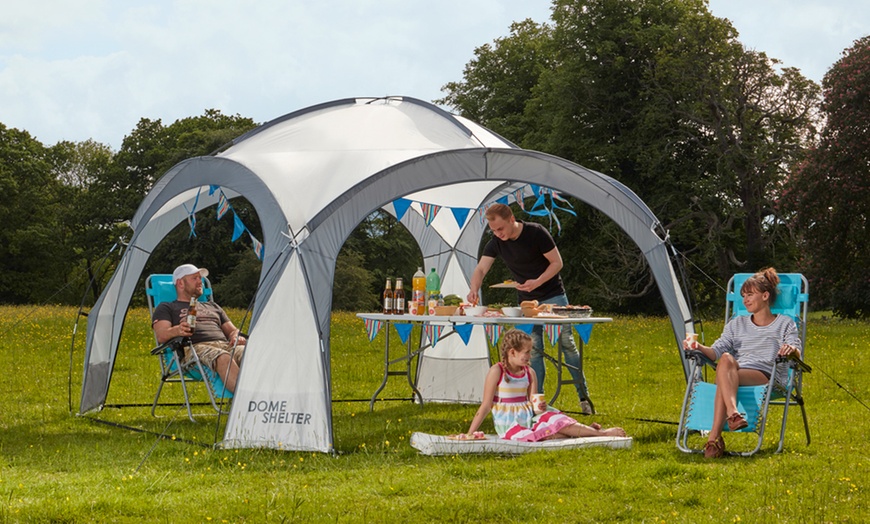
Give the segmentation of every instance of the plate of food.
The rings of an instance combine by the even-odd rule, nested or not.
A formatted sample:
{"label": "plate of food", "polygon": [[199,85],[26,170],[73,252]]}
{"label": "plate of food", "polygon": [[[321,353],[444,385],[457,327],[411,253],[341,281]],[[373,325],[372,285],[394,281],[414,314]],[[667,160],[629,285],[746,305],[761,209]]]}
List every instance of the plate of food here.
{"label": "plate of food", "polygon": [[555,313],[566,315],[572,318],[587,318],[591,317],[593,311],[591,307],[587,305],[578,306],[576,305],[568,305],[566,306],[554,306],[551,310]]}
{"label": "plate of food", "polygon": [[505,280],[503,282],[489,286],[491,288],[516,288],[518,284],[518,282],[511,280]]}

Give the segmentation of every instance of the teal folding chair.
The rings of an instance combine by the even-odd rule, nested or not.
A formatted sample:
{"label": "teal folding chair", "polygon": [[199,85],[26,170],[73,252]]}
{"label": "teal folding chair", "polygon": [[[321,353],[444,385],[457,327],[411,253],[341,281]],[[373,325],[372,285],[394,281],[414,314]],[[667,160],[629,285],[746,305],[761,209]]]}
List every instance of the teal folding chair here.
{"label": "teal folding chair", "polygon": [[[156,416],[155,412],[164,385],[168,383],[180,383],[189,419],[194,421],[188,389],[189,384],[200,382],[204,383],[211,405],[217,413],[225,414],[229,412],[222,409],[217,400],[230,400],[234,394],[226,389],[219,375],[210,368],[201,363],[189,339],[185,337],[176,337],[152,349],[151,353],[158,356],[161,368],[161,380],[152,407],[152,415]],[[146,278],[146,292],[150,316],[159,303],[177,300],[177,292],[171,274],[152,274]],[[203,278],[203,295],[197,299],[201,302],[213,301],[213,290],[207,278]],[[193,354],[192,358],[187,363],[182,363],[185,347]]]}
{"label": "teal folding chair", "polygon": [[[802,359],[781,357],[776,360],[769,383],[761,386],[742,386],[738,388],[738,411],[745,413],[748,426],[737,432],[758,432],[758,438],[754,450],[730,453],[749,457],[761,449],[766,425],[771,406],[782,406],[783,410],[777,453],[783,449],[789,406],[800,406],[808,446],[810,442],[810,433],[802,390],[803,373],[812,371]],[[717,385],[703,380],[701,370],[706,365],[714,369],[716,365],[699,352],[688,352],[689,366],[689,379],[681,411],[676,444],[680,450],[689,453],[701,453],[702,449],[689,446],[688,435],[693,432],[705,433],[712,428],[713,416],[713,401]],[[780,274],[777,298],[770,310],[775,314],[789,315],[797,324],[802,346],[802,358],[806,358],[806,322],[808,307],[808,281],[800,274]],[[751,273],[739,273],[730,278],[727,289],[725,316],[726,322],[736,316],[749,314],[743,305],[740,289]],[[786,385],[776,384],[776,371],[779,366],[788,366],[789,370]],[[727,424],[723,431],[728,431]]]}

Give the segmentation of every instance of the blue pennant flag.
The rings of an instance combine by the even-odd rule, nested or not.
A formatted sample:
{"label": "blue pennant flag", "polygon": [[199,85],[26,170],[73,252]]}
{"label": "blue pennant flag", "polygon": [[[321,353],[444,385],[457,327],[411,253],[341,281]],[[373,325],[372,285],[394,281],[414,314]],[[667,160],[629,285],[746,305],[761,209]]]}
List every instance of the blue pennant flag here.
{"label": "blue pennant flag", "polygon": [[393,201],[394,211],[395,211],[397,220],[401,221],[401,220],[411,204],[410,200],[402,198],[399,198]]}
{"label": "blue pennant flag", "polygon": [[496,202],[501,204],[508,205],[508,197],[506,196],[504,196],[496,200]]}
{"label": "blue pennant flag", "polygon": [[469,214],[472,210],[468,208],[450,208],[453,215],[460,229],[463,227],[466,221]]}
{"label": "blue pennant flag", "polygon": [[220,189],[220,186],[218,185],[210,185],[209,187],[209,191],[208,195],[210,196],[214,194],[214,192]]}
{"label": "blue pennant flag", "polygon": [[454,325],[454,331],[460,336],[463,341],[465,345],[468,345],[470,338],[472,332],[473,324],[467,323],[469,324],[458,324]]}
{"label": "blue pennant flag", "polygon": [[534,327],[534,325],[532,324],[518,324],[514,327],[530,335],[531,334]]}
{"label": "blue pennant flag", "polygon": [[406,344],[409,336],[411,332],[413,325],[412,323],[392,323],[401,340],[403,344]]}
{"label": "blue pennant flag", "polygon": [[246,231],[246,228],[242,221],[238,216],[235,211],[233,211],[234,225],[234,229],[232,238],[232,242],[234,242],[240,238],[242,234]]}
{"label": "blue pennant flag", "polygon": [[578,334],[585,344],[588,344],[590,339],[593,326],[593,324],[575,324],[574,327]]}
{"label": "blue pennant flag", "polygon": [[540,186],[535,184],[530,184],[530,187],[534,196],[537,197],[539,196]]}

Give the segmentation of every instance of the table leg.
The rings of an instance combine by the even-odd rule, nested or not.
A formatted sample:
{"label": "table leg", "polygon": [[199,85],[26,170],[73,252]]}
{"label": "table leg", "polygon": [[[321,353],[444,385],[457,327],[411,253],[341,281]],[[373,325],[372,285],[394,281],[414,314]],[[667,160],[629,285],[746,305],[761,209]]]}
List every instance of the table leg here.
{"label": "table leg", "polygon": [[385,341],[384,362],[384,372],[382,382],[372,396],[370,403],[370,411],[373,411],[375,401],[377,397],[385,387],[390,373],[389,369],[390,365],[389,355],[390,347],[390,330],[389,332],[390,322],[386,320],[384,333],[386,342]]}

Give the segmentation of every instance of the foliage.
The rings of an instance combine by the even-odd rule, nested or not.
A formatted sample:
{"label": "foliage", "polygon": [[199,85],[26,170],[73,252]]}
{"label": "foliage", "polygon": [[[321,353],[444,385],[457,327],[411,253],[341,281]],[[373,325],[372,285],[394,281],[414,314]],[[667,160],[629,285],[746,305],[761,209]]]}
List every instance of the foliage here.
{"label": "foliage", "polygon": [[801,265],[809,275],[816,291],[838,314],[848,317],[870,318],[870,274],[866,271],[870,264],[870,179],[870,36],[858,40],[828,72],[823,80],[824,100],[822,111],[825,121],[820,143],[810,151],[805,162],[796,169],[787,186],[788,191],[781,204],[794,214],[793,224],[801,236],[802,259]]}
{"label": "foliage", "polygon": [[[806,446],[798,409],[790,410],[784,454],[771,454],[778,431],[767,428],[764,451],[752,459],[734,458],[712,461],[679,453],[674,444],[675,426],[665,423],[678,418],[684,383],[668,320],[648,317],[617,317],[612,324],[597,326],[586,350],[586,372],[600,414],[580,421],[623,426],[635,438],[631,450],[581,449],[516,456],[470,455],[424,457],[408,445],[412,432],[453,433],[466,429],[478,406],[433,403],[379,402],[371,413],[365,401],[380,383],[383,367],[383,332],[369,344],[362,321],[347,312],[332,315],[331,373],[334,399],[332,412],[338,455],[251,449],[212,449],[217,418],[203,414],[192,424],[179,406],[160,407],[153,418],[149,407],[108,408],[83,416],[73,416],[66,410],[71,368],[73,401],[77,400],[83,354],[80,335],[70,367],[70,328],[75,311],[70,308],[1,307],[0,327],[21,337],[0,341],[0,357],[9,367],[0,404],[0,522],[279,522],[283,521],[406,522],[413,520],[463,522],[866,522],[870,518],[868,456],[870,445],[855,422],[866,419],[870,363],[861,346],[870,336],[868,323],[817,318],[809,323],[809,361],[815,370],[804,378],[813,443]],[[146,311],[137,308],[127,315],[108,402],[150,404],[157,386],[158,364],[148,351],[153,343]],[[409,390],[403,376],[390,381],[382,397],[406,396]],[[757,435],[726,435],[727,445],[735,449]],[[577,400],[563,390],[557,406],[576,411]],[[708,344],[722,328],[720,322],[707,324]],[[180,399],[178,386],[164,391],[167,403]],[[96,423],[96,419],[132,427],[137,431]],[[243,312],[230,310],[230,315],[237,323]]]}
{"label": "foliage", "polygon": [[[474,117],[523,147],[545,151],[613,176],[638,194],[660,220],[675,245],[705,273],[723,282],[734,272],[771,264],[789,266],[794,246],[773,206],[786,166],[799,155],[807,137],[812,136],[812,117],[819,88],[792,69],[775,70],[777,61],[742,47],[730,22],[714,17],[701,0],[560,0],[553,3],[552,27],[527,23],[512,26],[511,36],[475,49],[475,58],[466,67],[463,81],[447,84],[443,103]],[[617,226],[588,208],[564,228],[568,241],[562,258],[575,263],[571,282],[582,286],[582,292],[611,308],[636,311],[651,303],[657,292],[651,275],[639,251]],[[706,305],[717,304],[720,297],[707,295],[700,286],[696,294]],[[515,76],[519,80],[517,89],[505,88]]]}

